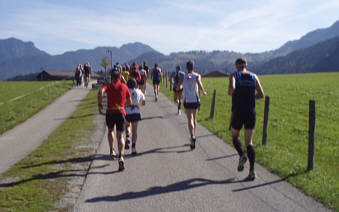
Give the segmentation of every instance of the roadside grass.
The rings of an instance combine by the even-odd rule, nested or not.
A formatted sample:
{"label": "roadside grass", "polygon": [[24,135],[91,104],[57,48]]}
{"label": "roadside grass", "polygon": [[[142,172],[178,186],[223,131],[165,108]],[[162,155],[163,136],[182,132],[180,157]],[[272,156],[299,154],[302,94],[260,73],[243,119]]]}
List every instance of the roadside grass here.
{"label": "roadside grass", "polygon": [[[311,196],[329,208],[339,211],[339,169],[338,165],[339,157],[339,89],[338,85],[339,73],[317,73],[313,74],[273,75],[259,76],[266,96],[270,96],[270,105],[267,144],[265,148],[261,144],[262,140],[264,105],[264,99],[256,102],[257,112],[256,131],[254,135],[254,142],[256,150],[256,159],[259,163]],[[231,97],[227,95],[228,78],[202,78],[203,84],[209,95],[201,97],[201,108],[198,114],[198,122],[232,146],[231,133],[228,129],[231,115]],[[307,172],[308,136],[308,108],[310,99],[316,100],[316,123],[314,167],[313,171]],[[209,120],[212,98],[214,89],[216,89],[216,103],[214,119]],[[169,82],[166,90],[165,84],[161,85],[161,90],[171,101],[173,93],[169,89]]]}
{"label": "roadside grass", "polygon": [[67,205],[60,206],[56,208],[55,204],[67,191],[67,184],[73,177],[81,175],[79,172],[85,173],[88,167],[85,166],[81,168],[73,166],[84,164],[89,162],[91,158],[90,152],[92,147],[90,147],[90,138],[96,128],[94,121],[96,117],[97,108],[96,95],[98,90],[92,90],[84,100],[80,104],[74,113],[61,125],[34,151],[3,174],[0,178],[0,211],[48,211],[53,210],[64,211],[68,211]]}
{"label": "roadside grass", "polygon": [[50,81],[44,82],[0,82],[0,94],[1,92],[0,101],[0,134],[1,134],[17,125],[18,124],[26,120],[38,112],[57,98],[67,91],[72,87],[72,81]]}

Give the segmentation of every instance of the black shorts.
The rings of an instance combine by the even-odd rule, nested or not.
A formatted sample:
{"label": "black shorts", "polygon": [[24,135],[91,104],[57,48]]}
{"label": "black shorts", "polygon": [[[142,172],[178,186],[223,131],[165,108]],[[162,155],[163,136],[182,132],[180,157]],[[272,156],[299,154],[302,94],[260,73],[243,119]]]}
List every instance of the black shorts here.
{"label": "black shorts", "polygon": [[177,93],[181,93],[183,90],[183,88],[179,90],[176,90],[176,88],[173,88],[173,91]]}
{"label": "black shorts", "polygon": [[185,101],[184,104],[183,103],[185,109],[199,109],[200,107],[200,102],[186,103]]}
{"label": "black shorts", "polygon": [[134,114],[127,114],[126,117],[126,121],[131,122],[136,122],[141,120],[141,116],[140,113],[136,113]]}
{"label": "black shorts", "polygon": [[144,85],[145,83],[145,81],[138,81],[137,84],[140,85]]}
{"label": "black shorts", "polygon": [[160,79],[154,79],[153,77],[153,84],[160,84]]}
{"label": "black shorts", "polygon": [[254,129],[256,121],[256,113],[254,112],[233,112],[232,117],[231,123],[231,127],[237,130],[240,130],[244,124],[245,129],[252,130]]}
{"label": "black shorts", "polygon": [[116,126],[116,130],[119,131],[124,131],[125,127],[125,116],[123,114],[119,113],[113,113],[111,114],[106,114],[106,123],[108,128],[110,129],[114,129],[115,124]]}

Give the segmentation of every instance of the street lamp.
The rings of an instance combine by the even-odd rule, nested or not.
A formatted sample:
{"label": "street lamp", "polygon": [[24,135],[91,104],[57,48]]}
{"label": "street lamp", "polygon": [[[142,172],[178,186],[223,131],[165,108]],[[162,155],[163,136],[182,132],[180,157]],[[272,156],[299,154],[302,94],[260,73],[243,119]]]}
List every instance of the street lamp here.
{"label": "street lamp", "polygon": [[107,53],[111,54],[110,55],[111,61],[111,70],[113,68],[112,63],[112,52],[109,48],[107,51]]}

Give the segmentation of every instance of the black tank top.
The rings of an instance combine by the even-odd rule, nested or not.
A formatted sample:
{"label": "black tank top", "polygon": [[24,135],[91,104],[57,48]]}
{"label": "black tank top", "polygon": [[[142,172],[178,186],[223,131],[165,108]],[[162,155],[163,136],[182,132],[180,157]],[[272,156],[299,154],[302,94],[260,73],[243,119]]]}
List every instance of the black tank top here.
{"label": "black tank top", "polygon": [[232,112],[254,112],[256,111],[255,106],[255,98],[256,80],[254,75],[250,72],[245,73],[237,72],[236,73],[236,83],[235,90],[232,96]]}

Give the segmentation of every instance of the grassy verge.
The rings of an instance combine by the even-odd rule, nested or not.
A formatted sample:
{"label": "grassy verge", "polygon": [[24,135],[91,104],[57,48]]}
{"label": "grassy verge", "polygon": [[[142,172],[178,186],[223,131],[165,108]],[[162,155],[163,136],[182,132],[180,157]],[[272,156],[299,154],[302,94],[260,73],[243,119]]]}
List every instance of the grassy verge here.
{"label": "grassy verge", "polygon": [[[339,73],[324,73],[322,74],[282,75],[260,76],[261,81],[266,95],[270,96],[270,109],[268,130],[267,147],[262,147],[261,143],[262,135],[264,104],[264,100],[257,101],[257,123],[254,138],[257,162],[261,164],[288,181],[329,208],[339,211],[339,168],[337,164],[339,160],[339,112],[338,108],[339,102],[339,87],[336,86]],[[202,105],[198,116],[198,121],[212,132],[231,145],[231,134],[228,129],[231,113],[231,97],[227,96],[228,78],[203,78],[203,83],[208,93],[207,97],[201,96]],[[313,171],[306,172],[307,165],[308,131],[308,101],[313,98],[316,102],[316,131],[315,154],[315,167]],[[216,91],[216,105],[214,119],[209,119],[212,97],[214,88]],[[173,92],[169,91],[169,83],[167,90],[164,83],[161,87],[161,92],[172,100]]]}
{"label": "grassy verge", "polygon": [[72,87],[72,81],[59,81],[57,82],[0,82],[0,91],[1,95],[0,100],[0,134],[1,134],[17,125],[18,124],[26,120],[38,112]]}
{"label": "grassy verge", "polygon": [[67,191],[67,183],[73,178],[86,171],[86,166],[74,169],[74,165],[80,165],[89,162],[91,157],[89,152],[94,151],[90,144],[90,137],[96,128],[94,121],[96,117],[97,107],[96,97],[97,91],[93,89],[80,104],[76,111],[43,142],[43,144],[25,158],[16,164],[0,177],[0,211],[45,211],[50,210],[67,211],[67,208],[56,208],[55,204]]}

